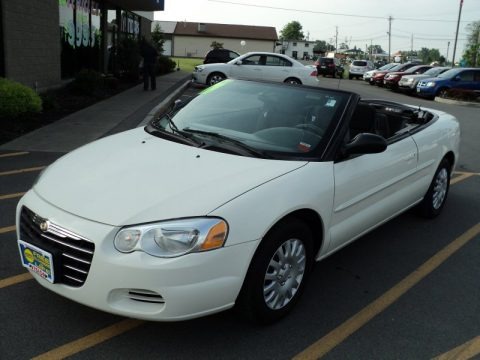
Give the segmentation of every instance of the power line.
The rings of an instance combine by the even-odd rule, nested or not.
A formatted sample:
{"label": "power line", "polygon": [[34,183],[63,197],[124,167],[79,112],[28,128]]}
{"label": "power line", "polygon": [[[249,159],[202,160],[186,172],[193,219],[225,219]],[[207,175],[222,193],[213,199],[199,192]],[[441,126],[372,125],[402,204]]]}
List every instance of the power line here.
{"label": "power line", "polygon": [[[343,13],[324,12],[320,11],[289,8],[270,6],[254,4],[246,3],[241,3],[233,1],[219,0],[209,0],[207,1],[214,2],[235,5],[251,7],[278,10],[306,13],[319,14],[359,18],[379,19],[388,20],[390,17],[380,16],[363,15]],[[395,18],[395,20],[410,21],[435,22],[456,22],[456,20],[438,19],[407,18]],[[465,20],[461,22],[473,22],[474,20],[467,21]]]}

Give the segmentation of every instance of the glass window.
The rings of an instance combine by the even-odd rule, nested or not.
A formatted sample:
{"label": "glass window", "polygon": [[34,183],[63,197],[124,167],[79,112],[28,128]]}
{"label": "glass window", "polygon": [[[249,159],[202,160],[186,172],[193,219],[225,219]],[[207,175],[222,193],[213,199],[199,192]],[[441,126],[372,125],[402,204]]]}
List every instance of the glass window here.
{"label": "glass window", "polygon": [[254,55],[243,59],[242,61],[242,65],[260,65],[262,64],[260,55]]}
{"label": "glass window", "polygon": [[305,47],[309,47],[309,43],[305,43]]}
{"label": "glass window", "polygon": [[270,66],[292,66],[292,63],[286,59],[275,56],[267,56],[265,65]]}
{"label": "glass window", "polygon": [[464,81],[473,81],[474,79],[474,75],[473,71],[466,71],[459,74],[461,80]]}
{"label": "glass window", "polygon": [[101,32],[100,21],[101,12],[99,3],[94,1],[59,0],[59,18],[61,49],[61,74],[62,78],[68,78],[72,77],[83,68],[100,70],[100,62]]}
{"label": "glass window", "polygon": [[294,47],[298,46],[297,45],[297,42],[293,42],[292,45]]}

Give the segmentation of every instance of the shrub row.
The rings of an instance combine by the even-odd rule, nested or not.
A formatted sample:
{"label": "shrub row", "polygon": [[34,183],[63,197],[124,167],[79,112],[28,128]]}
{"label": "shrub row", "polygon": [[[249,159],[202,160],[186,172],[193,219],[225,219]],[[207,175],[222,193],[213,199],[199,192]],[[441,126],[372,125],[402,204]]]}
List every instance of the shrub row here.
{"label": "shrub row", "polygon": [[466,89],[449,89],[446,94],[446,97],[452,99],[462,101],[476,102],[480,102],[480,92]]}
{"label": "shrub row", "polygon": [[26,86],[8,79],[0,78],[0,118],[5,118],[16,117],[22,114],[31,112],[32,113],[39,113],[42,109],[42,101],[39,95],[32,89]]}

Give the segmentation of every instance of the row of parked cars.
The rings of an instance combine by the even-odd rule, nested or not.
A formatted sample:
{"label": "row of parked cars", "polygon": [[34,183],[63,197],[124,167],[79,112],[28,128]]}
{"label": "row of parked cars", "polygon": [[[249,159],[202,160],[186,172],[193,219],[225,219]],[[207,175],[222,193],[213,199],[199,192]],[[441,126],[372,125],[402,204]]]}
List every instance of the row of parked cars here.
{"label": "row of parked cars", "polygon": [[462,89],[480,91],[480,68],[463,68],[437,67],[408,62],[403,64],[393,63],[387,64],[376,70],[372,70],[368,71],[363,74],[363,79],[372,85],[383,87],[396,91],[401,91],[412,95],[416,95],[427,98],[433,98],[437,96],[445,96],[446,92],[451,89]]}

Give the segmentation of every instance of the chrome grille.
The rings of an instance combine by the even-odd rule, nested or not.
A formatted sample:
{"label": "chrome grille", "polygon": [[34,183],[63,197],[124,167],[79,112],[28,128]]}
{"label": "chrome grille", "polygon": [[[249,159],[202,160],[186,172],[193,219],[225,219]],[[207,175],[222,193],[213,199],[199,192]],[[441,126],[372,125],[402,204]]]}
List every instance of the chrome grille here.
{"label": "chrome grille", "polygon": [[[25,206],[21,209],[20,222],[20,239],[32,244],[53,254],[54,260],[55,283],[61,283],[75,287],[79,287],[83,285],[87,278],[94,252],[94,244],[90,241],[57,225],[52,223],[36,214]],[[46,228],[44,230],[40,229],[42,225]]]}

